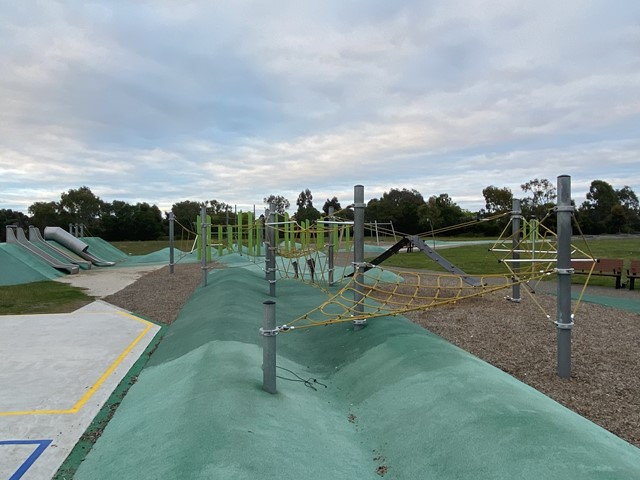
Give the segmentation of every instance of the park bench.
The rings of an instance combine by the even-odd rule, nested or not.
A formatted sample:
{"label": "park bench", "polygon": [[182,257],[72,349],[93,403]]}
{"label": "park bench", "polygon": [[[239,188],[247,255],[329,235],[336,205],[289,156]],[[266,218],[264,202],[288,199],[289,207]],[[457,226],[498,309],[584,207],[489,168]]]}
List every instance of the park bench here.
{"label": "park bench", "polygon": [[631,260],[630,267],[627,271],[627,277],[629,284],[629,290],[634,290],[635,279],[640,276],[640,260]]}
{"label": "park bench", "polygon": [[622,285],[623,259],[606,259],[602,258],[596,260],[596,264],[592,271],[593,262],[589,260],[578,261],[576,260],[572,261],[572,267],[574,270],[574,274],[582,274],[587,275],[591,272],[591,276],[608,276],[615,277],[616,281],[615,289],[620,289]]}

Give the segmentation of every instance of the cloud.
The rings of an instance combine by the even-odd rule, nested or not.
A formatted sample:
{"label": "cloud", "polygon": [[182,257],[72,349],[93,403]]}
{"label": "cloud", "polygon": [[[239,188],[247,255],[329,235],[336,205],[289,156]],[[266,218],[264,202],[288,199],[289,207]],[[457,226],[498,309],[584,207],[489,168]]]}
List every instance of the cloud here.
{"label": "cloud", "polygon": [[26,209],[34,201],[57,201],[61,192],[84,185],[106,200],[145,201],[167,209],[176,201],[214,199],[250,208],[272,193],[282,193],[294,203],[300,191],[309,187],[317,200],[336,196],[348,204],[355,184],[364,184],[369,199],[393,188],[417,188],[425,197],[446,192],[466,209],[482,207],[482,189],[490,184],[518,189],[531,178],[572,174],[577,195],[596,178],[640,190],[637,167],[640,127],[640,3],[623,0],[613,8],[608,2],[490,2],[481,0],[425,1],[280,2],[124,1],[72,4],[27,1],[8,4],[0,21],[0,99],[0,208]]}

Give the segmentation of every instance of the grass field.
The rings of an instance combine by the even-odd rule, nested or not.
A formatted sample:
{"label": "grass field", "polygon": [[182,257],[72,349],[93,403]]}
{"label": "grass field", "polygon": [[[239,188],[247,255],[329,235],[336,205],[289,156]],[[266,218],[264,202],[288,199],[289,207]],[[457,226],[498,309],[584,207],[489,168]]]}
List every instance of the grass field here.
{"label": "grass field", "polygon": [[[155,252],[168,247],[168,241],[164,240],[160,240],[158,241],[132,241],[110,242],[112,245],[125,253],[132,255],[143,255]],[[175,248],[181,248],[177,244]]]}
{"label": "grass field", "polygon": [[45,281],[26,284],[0,287],[0,315],[22,314],[57,313],[70,312],[93,301],[92,297],[87,295],[79,288],[62,283],[51,281]]}
{"label": "grass field", "polygon": [[[490,243],[485,245],[466,245],[450,248],[438,249],[438,253],[467,273],[477,275],[484,274],[507,273],[508,271],[505,265],[499,261],[493,253],[487,250],[491,247]],[[597,258],[616,258],[625,260],[625,266],[629,265],[629,259],[640,259],[640,238],[614,238],[609,237],[586,242],[586,246],[575,239],[574,244],[585,251],[589,251]],[[428,258],[422,252],[404,253],[395,255],[383,263],[383,266],[405,268],[428,269],[436,271],[445,271],[440,265]],[[590,284],[615,287],[615,278],[593,276],[590,280]],[[586,276],[576,275],[571,280],[579,284],[584,283]],[[373,256],[366,259],[371,260]]]}

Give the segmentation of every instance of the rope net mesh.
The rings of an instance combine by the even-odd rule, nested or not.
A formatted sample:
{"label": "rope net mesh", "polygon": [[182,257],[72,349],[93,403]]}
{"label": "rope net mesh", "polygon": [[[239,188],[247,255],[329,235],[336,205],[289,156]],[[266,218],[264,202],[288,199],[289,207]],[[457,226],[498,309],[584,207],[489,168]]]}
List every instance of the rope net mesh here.
{"label": "rope net mesh", "polygon": [[[500,236],[489,250],[504,267],[505,273],[472,275],[480,282],[473,286],[465,283],[465,276],[446,272],[412,271],[369,265],[356,272],[353,263],[352,221],[334,216],[324,218],[312,225],[307,221],[300,224],[283,214],[282,221],[264,224],[252,218],[231,235],[225,235],[224,248],[230,252],[247,253],[257,264],[260,260],[260,239],[268,239],[268,229],[273,229],[274,246],[264,245],[275,253],[279,279],[294,279],[314,285],[327,293],[328,299],[313,310],[289,322],[283,331],[331,324],[380,317],[393,316],[455,303],[522,284],[525,291],[547,318],[551,318],[533,294],[539,281],[556,273],[557,251],[557,236],[546,224],[552,210],[541,220],[522,220],[519,230],[513,231],[511,219],[505,226]],[[426,242],[433,238],[434,233],[445,233],[486,220],[496,220],[510,214],[503,214],[421,234],[417,237]],[[585,241],[582,249],[572,244],[572,260],[592,262],[592,270],[596,262]],[[191,240],[198,234],[181,225],[183,233]],[[386,236],[399,234],[382,227],[379,232]],[[582,298],[583,290],[575,306],[574,313]]]}
{"label": "rope net mesh", "polygon": [[174,219],[174,223],[179,229],[179,235],[177,235],[174,241],[174,246],[179,252],[175,263],[179,263],[184,258],[195,250],[198,234],[188,227],[179,222],[178,220]]}
{"label": "rope net mesh", "polygon": [[[388,317],[455,303],[522,284],[525,291],[546,317],[552,319],[533,294],[539,281],[556,273],[557,251],[557,235],[544,225],[546,218],[540,221],[523,221],[520,229],[516,233],[511,230],[511,221],[507,223],[500,237],[489,250],[505,268],[505,273],[473,275],[481,281],[479,285],[473,286],[466,284],[463,276],[449,273],[416,271],[367,265],[367,271],[354,275],[354,264],[330,268],[327,256],[327,243],[318,239],[327,236],[327,230],[297,225],[278,230],[278,268],[281,278],[294,278],[314,285],[328,292],[329,298],[316,308],[289,322],[284,330],[306,328],[380,317]],[[572,257],[579,261],[596,262],[585,241],[582,249],[572,244]],[[349,245],[348,227],[341,226],[340,238],[345,237],[345,245]],[[331,293],[331,286],[340,286],[338,293]],[[584,288],[574,308],[574,314],[582,298]]]}
{"label": "rope net mesh", "polygon": [[[510,275],[484,275],[480,277],[483,285],[476,287],[468,286],[459,275],[436,273],[422,273],[376,267],[365,272],[361,275],[356,275],[337,293],[313,310],[291,321],[287,326],[298,329],[373,318],[400,315],[410,312],[456,303],[465,299],[476,297],[511,287],[514,282]],[[521,279],[516,282],[525,282],[529,279]],[[550,273],[545,271],[540,276]]]}

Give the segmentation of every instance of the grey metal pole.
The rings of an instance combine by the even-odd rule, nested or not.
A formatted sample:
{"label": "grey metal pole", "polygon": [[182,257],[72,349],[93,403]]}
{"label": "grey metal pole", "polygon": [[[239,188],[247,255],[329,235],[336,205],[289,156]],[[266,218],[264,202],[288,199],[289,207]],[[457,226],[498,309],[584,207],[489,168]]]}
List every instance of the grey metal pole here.
{"label": "grey metal pole", "polygon": [[520,239],[520,232],[522,215],[521,214],[521,205],[520,200],[514,198],[512,201],[512,251],[512,257],[514,261],[512,265],[513,273],[514,274],[512,288],[512,294],[509,299],[514,302],[521,302],[520,282],[519,284],[520,263],[516,260],[520,260],[520,254],[515,250],[519,249]]}
{"label": "grey metal pole", "polygon": [[374,221],[376,236],[376,245],[378,245],[380,244],[379,239],[379,232],[378,228],[377,219]]}
{"label": "grey metal pole", "polygon": [[201,266],[203,278],[203,286],[207,286],[207,242],[207,238],[206,205],[202,204],[201,208],[201,260],[202,266]]}
{"label": "grey metal pole", "polygon": [[267,227],[268,237],[268,243],[267,250],[269,254],[268,258],[267,277],[269,284],[269,294],[272,298],[276,296],[276,247],[275,243],[276,231],[275,229],[276,215],[275,203],[271,203],[269,207],[268,228]]}
{"label": "grey metal pole", "polygon": [[267,223],[269,223],[270,208],[266,208],[264,215],[264,220],[261,228],[264,234],[263,236],[263,240],[265,248],[265,280],[269,281],[270,250],[269,252],[269,234],[267,228]]}
{"label": "grey metal pole", "polygon": [[[329,239],[328,244],[328,282],[331,287],[334,283],[334,271],[335,267],[334,262],[334,245],[333,241],[334,237],[334,224],[329,224],[330,226],[327,230]],[[328,218],[333,221],[334,219],[334,207],[330,206],[328,209]]]}
{"label": "grey metal pole", "polygon": [[[364,300],[364,211],[365,207],[364,198],[364,186],[357,184],[354,188],[354,278],[355,284],[354,295],[355,311],[363,314],[364,310],[363,298]],[[355,330],[363,329],[366,324],[366,319],[357,319],[352,322]]]}
{"label": "grey metal pole", "polygon": [[562,378],[569,378],[571,374],[571,339],[573,324],[573,319],[571,313],[571,276],[573,272],[571,266],[571,247],[572,225],[571,221],[573,209],[571,202],[571,177],[567,175],[557,176],[557,258],[557,272],[558,276],[557,291],[557,375]]}
{"label": "grey metal pole", "polygon": [[273,300],[263,301],[263,316],[262,327],[259,331],[263,337],[263,390],[272,394],[276,393],[276,337],[277,333],[276,326],[276,312],[275,314],[276,304]]}
{"label": "grey metal pole", "polygon": [[170,274],[174,274],[174,227],[175,221],[173,212],[170,212],[169,215],[169,267]]}

